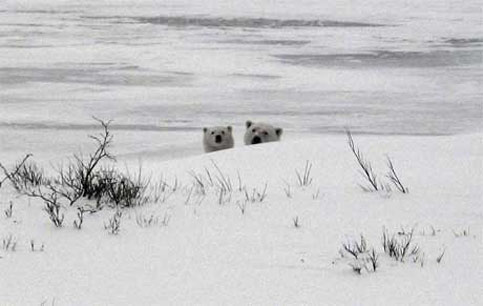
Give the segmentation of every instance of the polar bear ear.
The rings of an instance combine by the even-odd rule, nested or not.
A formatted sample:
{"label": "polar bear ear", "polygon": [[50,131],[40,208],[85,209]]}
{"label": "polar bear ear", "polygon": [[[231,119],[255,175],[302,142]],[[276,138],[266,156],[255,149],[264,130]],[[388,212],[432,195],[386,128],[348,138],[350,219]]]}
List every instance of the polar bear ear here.
{"label": "polar bear ear", "polygon": [[250,127],[253,123],[253,122],[249,120],[247,121],[246,122],[246,128],[250,128]]}
{"label": "polar bear ear", "polygon": [[203,129],[204,134],[205,133],[206,133],[208,129],[205,127]]}
{"label": "polar bear ear", "polygon": [[283,132],[283,129],[281,128],[276,128],[275,131],[276,135],[280,138]]}
{"label": "polar bear ear", "polygon": [[232,126],[227,126],[227,130],[231,133],[232,131]]}

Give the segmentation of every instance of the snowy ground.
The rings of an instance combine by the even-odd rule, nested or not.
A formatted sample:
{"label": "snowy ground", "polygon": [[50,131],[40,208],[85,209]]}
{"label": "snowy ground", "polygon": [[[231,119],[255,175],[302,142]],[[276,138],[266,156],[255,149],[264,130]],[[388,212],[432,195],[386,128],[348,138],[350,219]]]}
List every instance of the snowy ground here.
{"label": "snowy ground", "polygon": [[[162,203],[150,203],[138,208],[124,210],[119,235],[111,235],[103,228],[115,211],[108,209],[86,216],[82,230],[73,229],[75,208],[67,208],[64,228],[55,228],[37,200],[19,197],[5,184],[0,190],[0,232],[2,240],[11,235],[17,243],[16,251],[0,250],[0,295],[2,305],[135,305],[183,304],[297,305],[478,305],[483,297],[483,193],[480,185],[483,180],[483,150],[481,133],[465,135],[433,137],[354,136],[355,142],[384,180],[386,154],[390,156],[402,181],[410,190],[409,195],[398,192],[362,192],[357,183],[364,183],[344,136],[322,136],[247,147],[163,162],[151,158],[143,161],[144,175],[173,184],[176,178],[180,187]],[[347,253],[343,258],[339,253],[342,243],[359,239],[360,233],[366,237],[369,246],[378,251],[380,264],[376,272],[355,273],[349,265],[353,261]],[[419,257],[412,256],[403,262],[398,262],[384,254],[381,241],[384,226],[390,233],[407,232],[414,227],[414,244],[420,247]],[[226,178],[231,178],[234,190],[220,199],[219,192],[207,182],[206,167],[214,177],[220,177],[214,162]],[[306,161],[314,164],[311,173],[312,183],[306,187],[298,187],[295,170],[302,172]],[[143,228],[136,223],[137,216],[159,216],[159,225]],[[245,201],[245,193],[238,190],[240,186],[246,187],[249,197],[262,191],[267,184],[266,198],[261,202]],[[193,172],[205,178],[206,196],[194,187]],[[119,160],[120,167],[136,168],[140,160],[124,157]],[[13,201],[13,217],[7,218],[2,214]],[[44,251],[31,252],[31,239],[37,248],[44,244]],[[166,215],[169,220],[165,227],[161,224]],[[444,252],[442,259],[438,264],[436,259]],[[300,226],[294,227],[296,217]]]}
{"label": "snowy ground", "polygon": [[[88,136],[99,129],[92,116],[112,121],[117,168],[133,173],[141,164],[144,176],[179,188],[162,193],[160,201],[124,210],[119,235],[110,235],[104,226],[116,211],[108,208],[86,216],[81,231],[73,228],[77,208],[64,206],[65,225],[58,229],[51,223],[41,201],[20,196],[5,182],[0,190],[0,305],[228,305],[480,305],[483,298],[483,146],[482,142],[483,48],[480,0],[389,1],[251,0],[85,0],[9,0],[0,2],[0,163],[10,167],[26,153],[47,170],[67,163],[69,155],[94,149]],[[354,139],[383,181],[387,170],[386,155],[390,156],[409,194],[397,192],[363,192],[358,184],[364,183],[343,132],[348,128],[355,133]],[[246,147],[242,143],[245,120],[266,121],[284,128],[283,142]],[[364,270],[361,276],[353,272],[354,258],[339,251],[343,244],[359,240],[362,233],[379,257],[379,266],[375,272]],[[235,149],[211,154],[202,154],[202,126],[234,125]],[[419,254],[398,262],[384,254],[381,243],[383,228],[401,240],[414,228],[413,244],[419,246]],[[223,194],[209,182],[206,168],[212,176],[230,178],[234,190]],[[313,165],[310,186],[299,187],[295,170],[302,172],[307,161]],[[158,218],[158,224],[145,228],[138,225],[138,218]],[[194,183],[194,176],[203,177],[204,191]],[[266,187],[266,198],[259,199]],[[7,215],[12,202],[12,217]],[[90,204],[84,200],[75,205]]]}

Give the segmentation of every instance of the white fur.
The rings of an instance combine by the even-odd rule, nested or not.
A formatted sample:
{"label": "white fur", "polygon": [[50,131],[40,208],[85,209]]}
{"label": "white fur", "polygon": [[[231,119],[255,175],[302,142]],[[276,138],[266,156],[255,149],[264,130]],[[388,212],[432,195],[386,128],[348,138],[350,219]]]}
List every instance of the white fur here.
{"label": "white fur", "polygon": [[[232,148],[234,145],[234,141],[232,133],[232,126],[217,126],[203,129],[204,134],[203,141],[203,145],[205,152],[210,152]],[[217,137],[219,141],[217,143]]]}
{"label": "white fur", "polygon": [[254,123],[251,121],[246,121],[246,127],[247,127],[244,138],[245,145],[250,145],[260,143],[264,143],[268,142],[279,141],[283,132],[283,128],[278,128],[266,123]]}

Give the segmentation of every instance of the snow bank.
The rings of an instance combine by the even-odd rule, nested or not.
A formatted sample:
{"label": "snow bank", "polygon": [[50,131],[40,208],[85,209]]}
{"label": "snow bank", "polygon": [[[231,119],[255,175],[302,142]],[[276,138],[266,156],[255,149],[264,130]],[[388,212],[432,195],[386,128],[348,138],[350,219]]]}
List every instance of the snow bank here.
{"label": "snow bank", "polygon": [[[481,134],[440,137],[391,137],[354,135],[354,140],[383,181],[386,171],[386,155],[390,156],[402,181],[410,190],[409,195],[396,192],[363,192],[359,187],[364,181],[343,135],[321,136],[246,147],[168,161],[149,156],[143,159],[144,176],[152,176],[152,182],[162,180],[173,186],[178,181],[178,188],[163,201],[124,211],[119,235],[111,235],[103,228],[115,211],[108,208],[86,217],[81,231],[72,227],[76,209],[65,209],[65,227],[55,228],[37,200],[19,197],[5,185],[0,190],[0,206],[4,212],[13,201],[13,217],[0,217],[0,239],[6,239],[11,235],[17,243],[15,251],[0,250],[0,302],[7,305],[51,304],[60,305],[145,305],[175,304],[300,305],[478,305],[482,297],[483,219],[482,191],[483,147]],[[354,273],[350,265],[353,261],[347,253],[341,258],[342,244],[359,239],[361,233],[380,256],[377,272]],[[381,243],[383,227],[398,236],[414,229],[414,244],[419,246],[419,256],[399,262],[384,254]],[[311,184],[304,187],[298,186],[296,171],[302,172],[307,160],[313,165],[310,175]],[[216,185],[222,180],[230,180],[233,190],[222,195],[209,182],[207,169]],[[167,222],[145,228],[140,227],[135,219],[152,215]],[[126,155],[117,162],[133,170],[140,160]],[[194,177],[202,178],[207,187],[201,189],[194,183]],[[34,240],[37,251],[31,252],[30,240]],[[265,198],[260,198],[266,186]],[[38,250],[43,243],[44,251]]]}

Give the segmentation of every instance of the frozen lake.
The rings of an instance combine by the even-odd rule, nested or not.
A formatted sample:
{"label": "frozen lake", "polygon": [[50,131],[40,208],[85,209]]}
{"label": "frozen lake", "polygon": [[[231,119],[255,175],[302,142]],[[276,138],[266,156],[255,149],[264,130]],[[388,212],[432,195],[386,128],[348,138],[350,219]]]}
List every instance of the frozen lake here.
{"label": "frozen lake", "polygon": [[51,148],[52,138],[58,144],[75,146],[79,140],[72,135],[86,135],[93,126],[92,116],[113,120],[113,127],[120,136],[119,149],[123,154],[159,154],[171,157],[201,152],[201,126],[233,124],[240,135],[246,119],[270,121],[285,128],[287,138],[306,133],[337,133],[349,128],[355,132],[373,134],[451,134],[481,131],[483,90],[482,52],[483,48],[482,5],[480,0],[454,1],[385,1],[381,0],[322,2],[312,0],[290,1],[172,1],[80,1],[41,0],[37,1],[5,1],[0,4],[0,144],[2,151],[42,150]]}

